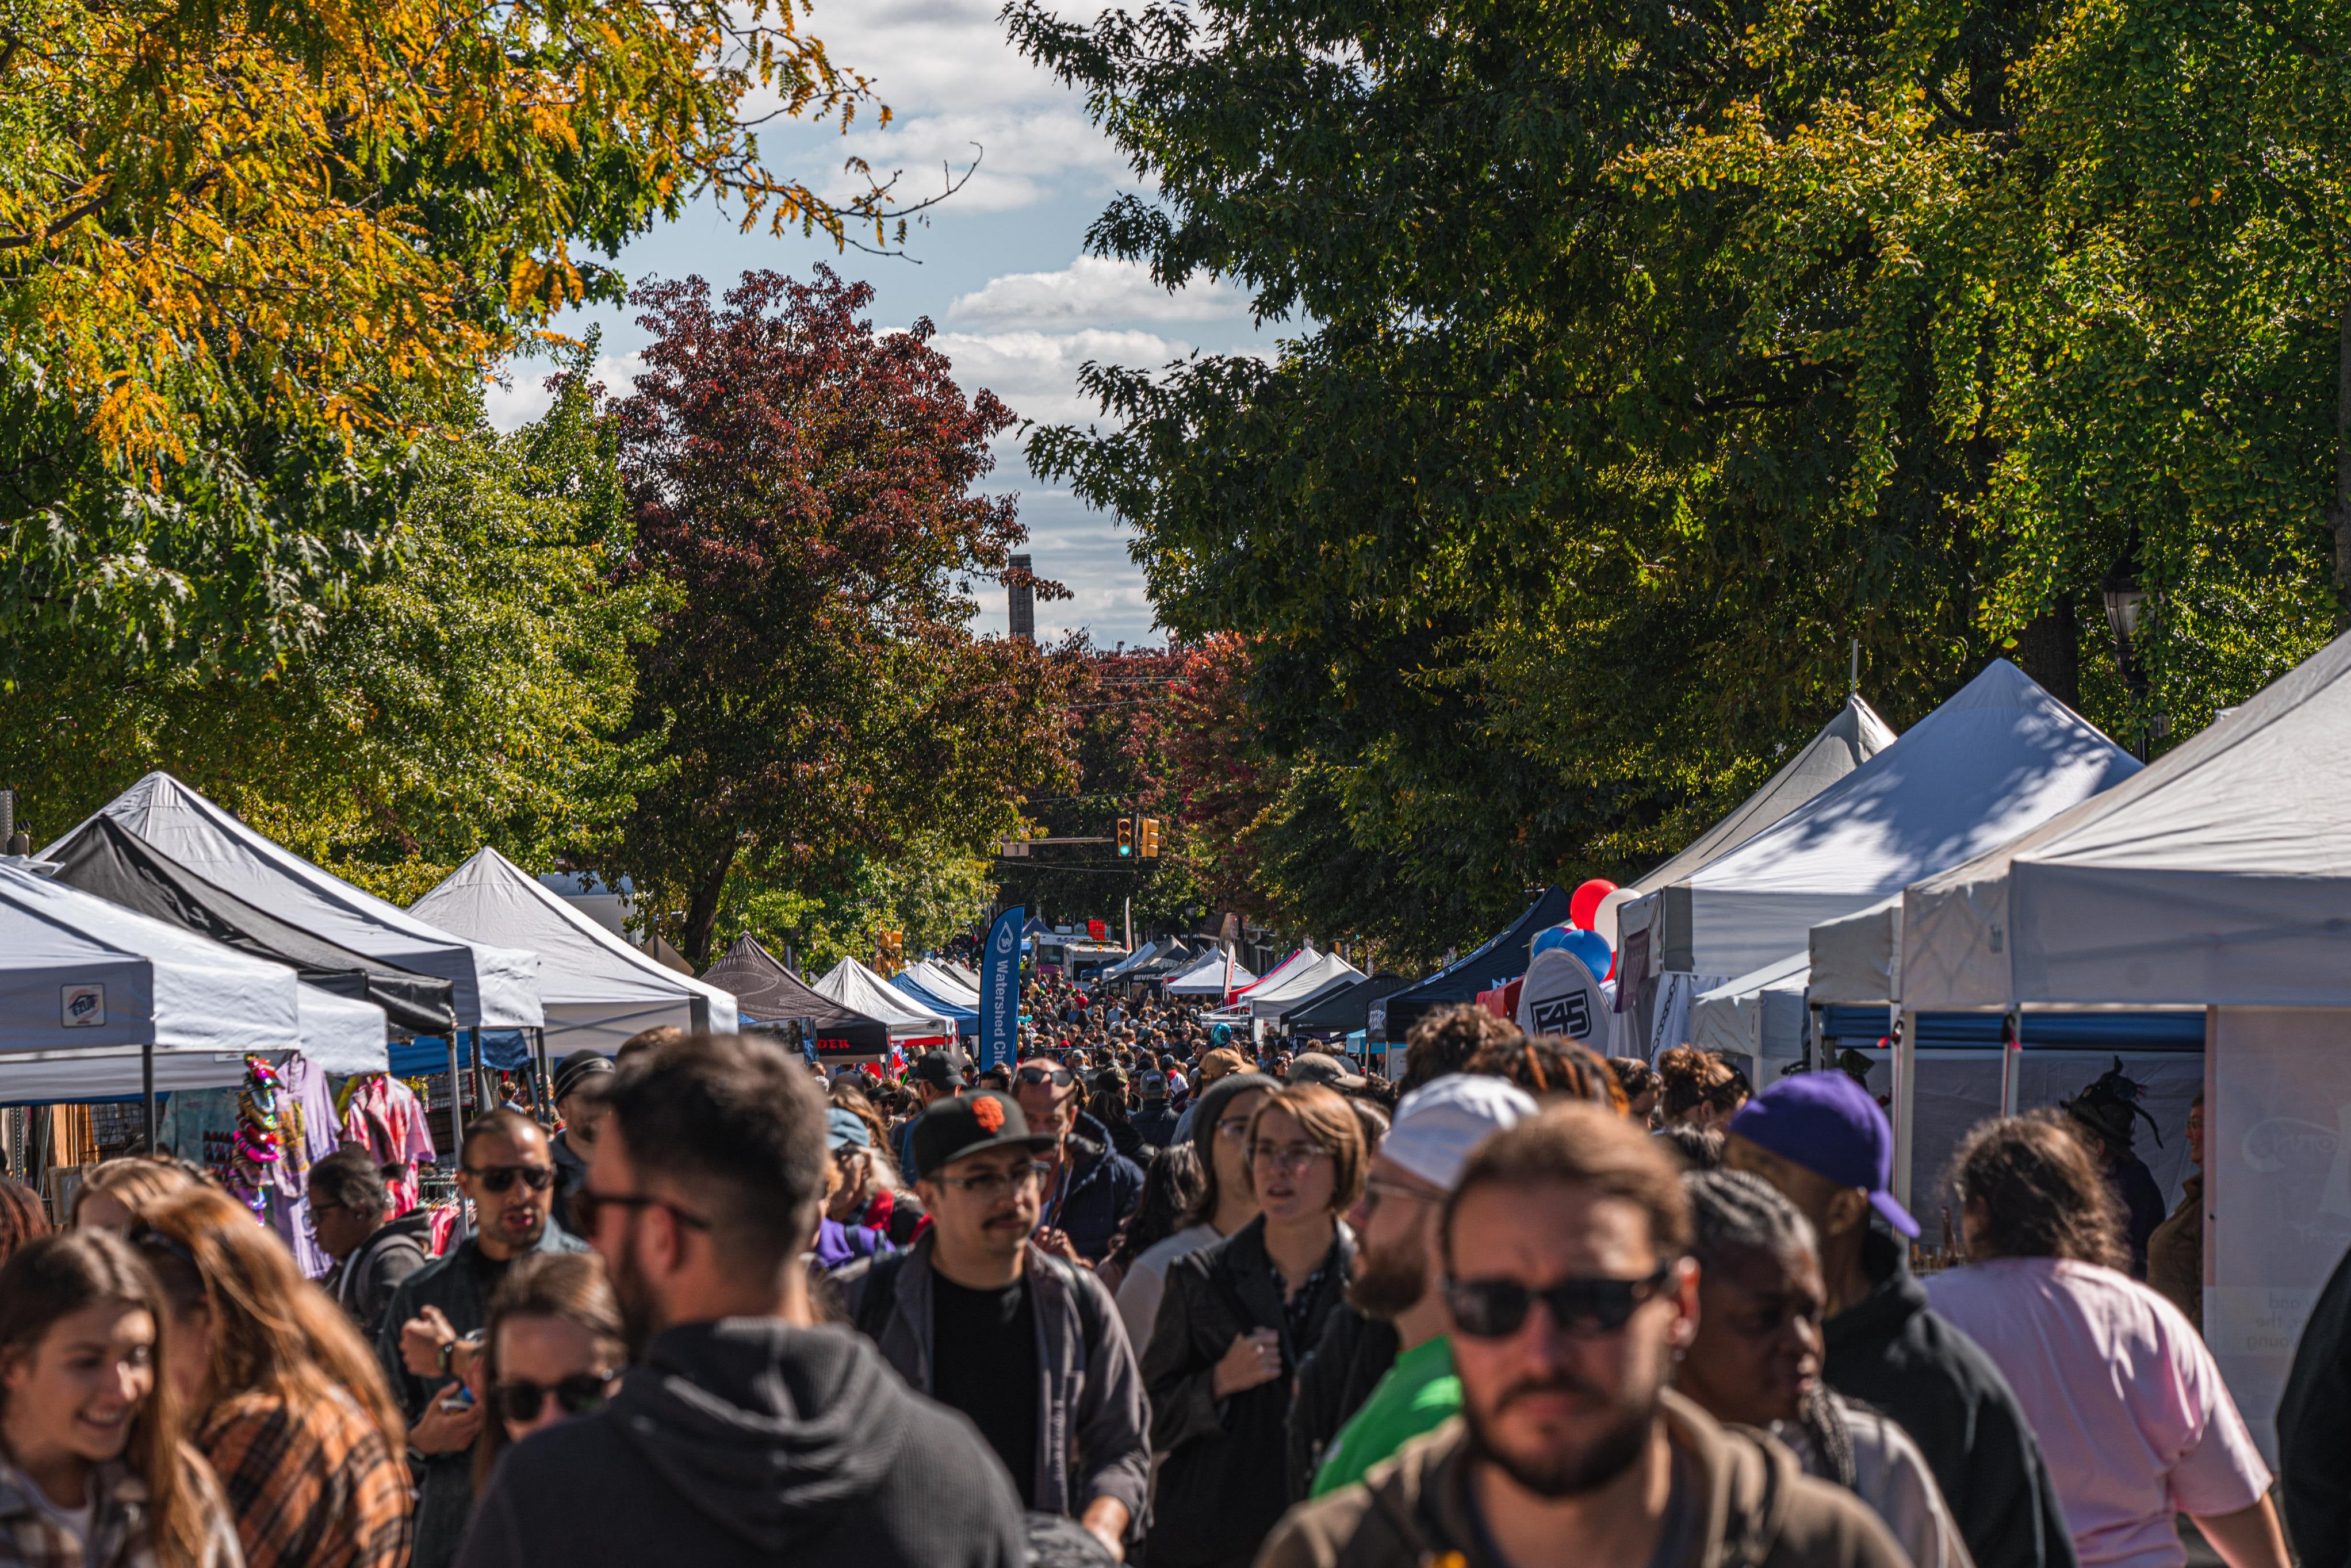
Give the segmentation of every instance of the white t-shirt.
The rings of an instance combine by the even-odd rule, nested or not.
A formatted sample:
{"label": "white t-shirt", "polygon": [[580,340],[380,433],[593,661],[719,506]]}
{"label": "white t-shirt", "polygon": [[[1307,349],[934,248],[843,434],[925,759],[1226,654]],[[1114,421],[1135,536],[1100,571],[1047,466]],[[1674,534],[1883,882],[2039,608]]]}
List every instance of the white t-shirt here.
{"label": "white t-shirt", "polygon": [[1992,1259],[1936,1274],[1926,1282],[1931,1306],[1981,1345],[2006,1377],[2037,1437],[2084,1568],[2179,1568],[2186,1562],[2174,1515],[2214,1516],[2251,1507],[2265,1494],[2272,1479],[2203,1340],[2173,1304],[2152,1289],[2110,1269],[2064,1259]]}
{"label": "white t-shirt", "polygon": [[[1838,1400],[1849,1433],[1855,1467],[1854,1493],[1875,1511],[1917,1568],[1973,1568],[1971,1559],[1924,1457],[1906,1430],[1878,1411]],[[1792,1423],[1775,1424],[1771,1432],[1795,1452],[1807,1472],[1817,1477],[1825,1473],[1803,1427]]]}
{"label": "white t-shirt", "polygon": [[1182,1229],[1146,1249],[1133,1260],[1121,1281],[1114,1299],[1139,1361],[1147,1349],[1155,1325],[1167,1270],[1175,1260],[1221,1239],[1212,1226],[1203,1223]]}

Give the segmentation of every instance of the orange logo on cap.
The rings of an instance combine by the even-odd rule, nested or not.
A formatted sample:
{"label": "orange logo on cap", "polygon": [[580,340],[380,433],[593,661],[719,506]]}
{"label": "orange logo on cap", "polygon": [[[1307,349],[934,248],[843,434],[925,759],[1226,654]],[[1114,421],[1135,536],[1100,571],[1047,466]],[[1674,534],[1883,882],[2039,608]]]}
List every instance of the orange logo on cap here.
{"label": "orange logo on cap", "polygon": [[976,1098],[972,1103],[973,1116],[983,1131],[992,1134],[1001,1130],[1005,1122],[1005,1114],[1000,1102],[991,1098]]}

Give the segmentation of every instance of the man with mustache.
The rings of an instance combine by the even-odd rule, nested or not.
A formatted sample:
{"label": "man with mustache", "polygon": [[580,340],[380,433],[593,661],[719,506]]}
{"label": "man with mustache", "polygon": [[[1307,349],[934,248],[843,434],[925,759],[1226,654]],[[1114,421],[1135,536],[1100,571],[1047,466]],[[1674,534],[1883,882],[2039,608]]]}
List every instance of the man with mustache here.
{"label": "man with mustache", "polygon": [[1466,1568],[1561,1568],[1602,1563],[1687,1568],[1736,1561],[1761,1568],[1904,1568],[1907,1559],[1859,1500],[1802,1474],[1788,1450],[1751,1433],[1724,1427],[1667,1386],[1676,1354],[1687,1347],[1697,1326],[1697,1268],[1687,1258],[1691,1211],[1671,1157],[1649,1137],[1598,1107],[1563,1103],[1492,1136],[1471,1156],[1440,1213],[1439,1243],[1464,1417],[1412,1442],[1360,1482],[1290,1511],[1268,1543],[1257,1568],[1408,1568],[1447,1557]]}
{"label": "man with mustache", "polygon": [[1027,1509],[1072,1517],[1116,1559],[1140,1533],[1151,1474],[1146,1408],[1139,1364],[1112,1297],[1095,1274],[1036,1244],[1045,1154],[1055,1146],[1054,1135],[1032,1133],[1019,1103],[1001,1092],[981,1092],[935,1102],[914,1124],[913,1148],[932,1228],[908,1252],[855,1263],[839,1273],[849,1317],[914,1389],[968,1416],[1008,1469]]}

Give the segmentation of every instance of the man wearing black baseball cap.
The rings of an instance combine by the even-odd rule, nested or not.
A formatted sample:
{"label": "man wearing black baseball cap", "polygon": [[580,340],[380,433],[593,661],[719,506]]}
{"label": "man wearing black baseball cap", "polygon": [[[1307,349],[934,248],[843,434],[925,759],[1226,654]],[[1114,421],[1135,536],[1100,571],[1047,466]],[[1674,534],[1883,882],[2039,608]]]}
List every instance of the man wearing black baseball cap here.
{"label": "man wearing black baseball cap", "polygon": [[597,1095],[580,1092],[599,1086],[614,1069],[613,1059],[595,1051],[581,1051],[564,1057],[553,1074],[552,1099],[563,1129],[551,1139],[550,1151],[558,1176],[550,1210],[558,1225],[569,1231],[574,1230],[569,1200],[585,1181],[603,1112]]}
{"label": "man wearing black baseball cap", "polygon": [[934,1224],[908,1252],[858,1262],[839,1274],[850,1318],[916,1390],[968,1416],[1002,1459],[1028,1509],[1073,1517],[1116,1557],[1141,1533],[1151,1469],[1145,1400],[1137,1357],[1110,1296],[1092,1271],[1046,1252],[1030,1239],[1040,1211],[1040,1155],[1055,1146],[1053,1136],[1032,1134],[1018,1102],[1002,1092],[982,1091],[937,1100],[914,1124],[914,1151],[924,1176],[916,1184]]}
{"label": "man wearing black baseball cap", "polygon": [[[968,1058],[960,1049],[950,1048],[924,1054],[906,1071],[905,1082],[924,1109],[943,1099],[961,1094],[968,1082]],[[918,1177],[918,1165],[913,1146],[913,1130],[917,1118],[909,1118],[896,1133],[894,1152],[903,1183],[911,1186]]]}

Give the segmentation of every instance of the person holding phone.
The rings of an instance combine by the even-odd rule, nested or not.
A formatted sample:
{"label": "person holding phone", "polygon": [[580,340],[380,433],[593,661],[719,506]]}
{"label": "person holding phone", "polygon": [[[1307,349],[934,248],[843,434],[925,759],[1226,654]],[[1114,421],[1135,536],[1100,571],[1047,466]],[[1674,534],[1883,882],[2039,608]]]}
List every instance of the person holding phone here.
{"label": "person holding phone", "polygon": [[501,1109],[478,1117],[465,1128],[459,1156],[458,1188],[475,1206],[476,1228],[439,1260],[403,1281],[387,1307],[376,1351],[409,1421],[408,1449],[419,1488],[413,1568],[447,1568],[457,1554],[473,1506],[472,1450],[480,1434],[484,1411],[467,1388],[494,1294],[517,1259],[536,1253],[577,1253],[586,1247],[554,1222],[549,1211],[557,1174],[546,1133],[526,1115]]}

